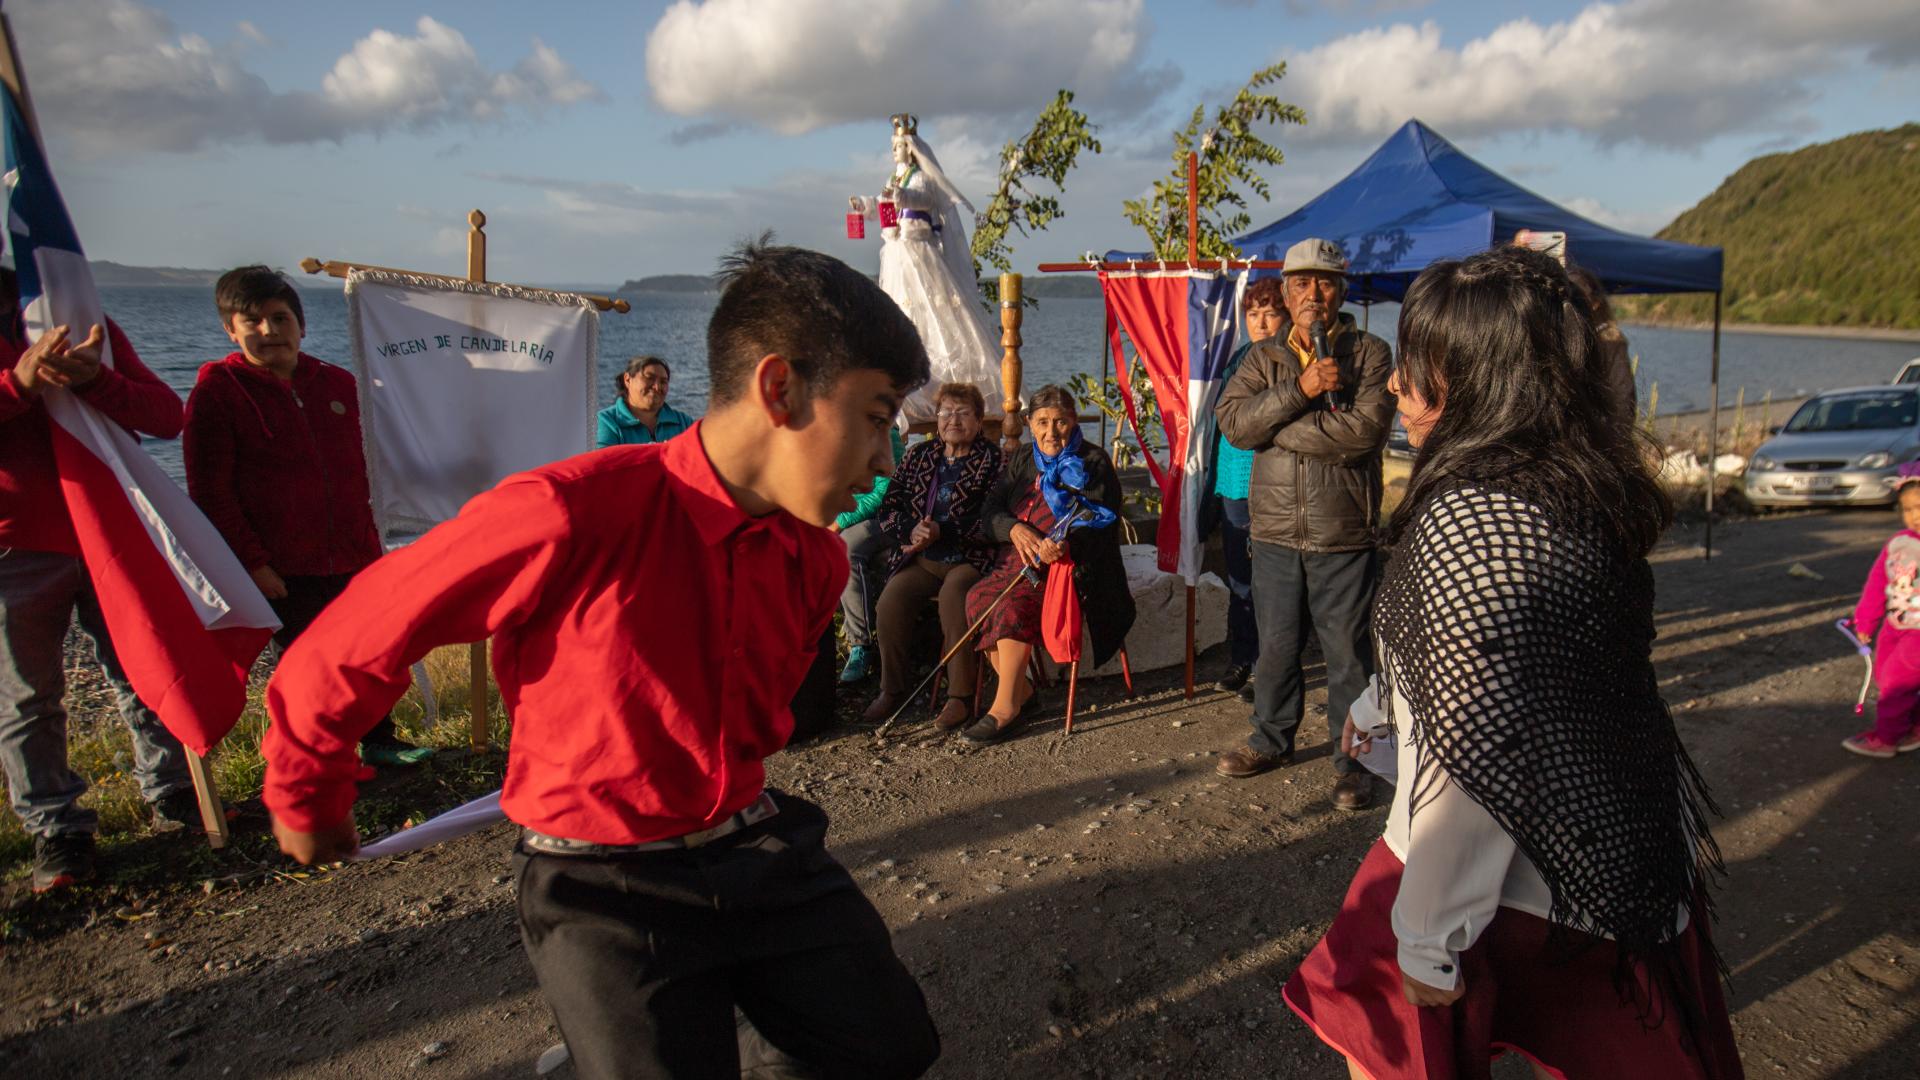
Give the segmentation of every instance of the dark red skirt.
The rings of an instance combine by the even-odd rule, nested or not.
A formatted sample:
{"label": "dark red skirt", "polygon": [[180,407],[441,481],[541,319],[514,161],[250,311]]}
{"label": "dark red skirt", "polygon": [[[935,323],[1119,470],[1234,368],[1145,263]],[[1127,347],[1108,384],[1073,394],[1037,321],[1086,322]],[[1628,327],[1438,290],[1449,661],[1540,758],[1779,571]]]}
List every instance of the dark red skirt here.
{"label": "dark red skirt", "polygon": [[[970,589],[966,603],[966,613],[969,625],[977,621],[998,601],[980,628],[975,643],[976,651],[991,652],[1002,639],[1013,639],[1037,648],[1042,642],[1042,619],[1046,574],[1045,566],[1036,571],[1041,584],[1013,583],[1025,565],[1011,544],[1004,544],[993,569]],[[1031,489],[1014,503],[1014,515],[1043,532],[1053,528],[1054,519],[1039,491],[1036,480]]]}
{"label": "dark red skirt", "polygon": [[[1632,1004],[1621,1001],[1612,981],[1617,953],[1613,942],[1598,939],[1565,963],[1547,960],[1548,921],[1504,906],[1472,948],[1460,957],[1466,994],[1450,1007],[1415,1008],[1405,1000],[1391,918],[1403,866],[1383,840],[1377,841],[1357,871],[1336,920],[1283,990],[1284,999],[1329,1046],[1358,1063],[1375,1080],[1488,1080],[1493,1059],[1512,1049],[1563,1080],[1634,1077],[1640,1080],[1736,1080],[1744,1076],[1704,928],[1690,925],[1677,941],[1677,992],[1685,1002],[1664,1001],[1664,1019],[1650,1029]],[[1644,989],[1647,973],[1642,968],[1635,977]]]}

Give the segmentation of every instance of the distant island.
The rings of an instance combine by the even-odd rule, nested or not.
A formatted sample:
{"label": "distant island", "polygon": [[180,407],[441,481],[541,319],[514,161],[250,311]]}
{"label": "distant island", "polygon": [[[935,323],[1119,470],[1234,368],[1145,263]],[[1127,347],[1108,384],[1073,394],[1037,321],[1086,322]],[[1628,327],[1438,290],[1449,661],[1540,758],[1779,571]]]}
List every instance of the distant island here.
{"label": "distant island", "polygon": [[616,295],[643,293],[703,293],[718,292],[718,287],[714,278],[706,275],[670,274],[650,276],[626,281],[616,291]]}
{"label": "distant island", "polygon": [[[1657,234],[1658,238],[1725,248],[1723,312],[1725,322],[1828,327],[1920,329],[1920,123],[1863,132],[1795,151],[1758,157],[1729,176],[1718,189]],[[1693,325],[1712,321],[1711,295],[1620,297],[1615,312],[1624,320]]]}
{"label": "distant island", "polygon": [[[89,260],[96,285],[104,287],[149,286],[163,286],[211,288],[225,271],[167,267],[146,267],[132,266],[107,260]],[[324,276],[314,277],[298,271],[284,269],[280,271],[297,285],[310,287],[337,288],[335,280]]]}

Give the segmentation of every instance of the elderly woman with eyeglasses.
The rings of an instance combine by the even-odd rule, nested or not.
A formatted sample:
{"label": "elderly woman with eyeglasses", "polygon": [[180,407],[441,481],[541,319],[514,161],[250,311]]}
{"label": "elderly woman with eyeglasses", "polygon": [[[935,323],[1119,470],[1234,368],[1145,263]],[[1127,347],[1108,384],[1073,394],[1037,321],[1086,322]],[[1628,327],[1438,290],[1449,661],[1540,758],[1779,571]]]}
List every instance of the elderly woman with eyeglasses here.
{"label": "elderly woman with eyeglasses", "polygon": [[[897,545],[886,557],[886,582],[877,604],[876,621],[881,664],[881,692],[864,714],[869,721],[887,718],[902,704],[912,675],[913,622],[928,599],[937,597],[945,653],[967,630],[966,599],[969,589],[993,563],[997,545],[982,532],[981,509],[1001,470],[1002,452],[983,431],[985,403],[979,388],[967,383],[945,383],[935,392],[937,438],[918,443],[908,449],[895,471],[873,525]],[[936,722],[952,729],[970,718],[976,656],[962,648],[948,663],[948,697]]]}

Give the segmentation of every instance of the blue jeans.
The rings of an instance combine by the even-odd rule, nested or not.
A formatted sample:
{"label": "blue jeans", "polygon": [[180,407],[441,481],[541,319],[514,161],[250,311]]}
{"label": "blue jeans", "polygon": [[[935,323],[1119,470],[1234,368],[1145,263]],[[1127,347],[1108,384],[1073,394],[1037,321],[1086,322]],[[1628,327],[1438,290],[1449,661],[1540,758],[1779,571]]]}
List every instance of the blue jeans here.
{"label": "blue jeans", "polygon": [[1305,684],[1301,661],[1308,630],[1317,634],[1325,660],[1328,696],[1327,716],[1335,770],[1342,774],[1362,768],[1338,746],[1346,715],[1374,672],[1370,617],[1377,576],[1375,553],[1371,550],[1343,553],[1311,553],[1254,540],[1252,547],[1254,590],[1260,636],[1260,654],[1254,669],[1255,696],[1250,745],[1264,753],[1291,753],[1304,710]]}
{"label": "blue jeans", "polygon": [[1221,533],[1227,583],[1230,593],[1227,620],[1227,633],[1231,665],[1252,669],[1260,653],[1258,630],[1253,593],[1253,580],[1249,508],[1247,500],[1222,497]]}
{"label": "blue jeans", "polygon": [[133,774],[148,802],[192,786],[185,749],[136,696],[112,648],[101,610],[79,558],[50,552],[0,549],[0,761],[10,790],[11,805],[29,835],[38,836],[96,831],[97,814],[77,804],[87,785],[68,765],[63,651],[69,624],[74,615],[92,643],[121,715],[132,735]]}

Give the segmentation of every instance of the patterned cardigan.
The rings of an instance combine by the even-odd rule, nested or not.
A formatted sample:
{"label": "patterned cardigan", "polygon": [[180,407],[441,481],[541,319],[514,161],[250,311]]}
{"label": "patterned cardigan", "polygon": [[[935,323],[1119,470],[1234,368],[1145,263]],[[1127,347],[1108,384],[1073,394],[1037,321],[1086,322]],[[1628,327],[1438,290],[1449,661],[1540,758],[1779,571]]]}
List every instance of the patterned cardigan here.
{"label": "patterned cardigan", "polygon": [[[943,452],[943,443],[936,437],[910,447],[892,476],[884,501],[872,521],[893,545],[887,555],[885,577],[890,577],[909,561],[904,549],[916,525],[925,516]],[[975,450],[967,457],[950,510],[951,520],[959,526],[959,539],[965,560],[984,574],[991,571],[999,545],[982,528],[982,507],[1001,471],[1003,453],[993,439],[983,433],[974,443]]]}

